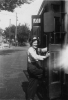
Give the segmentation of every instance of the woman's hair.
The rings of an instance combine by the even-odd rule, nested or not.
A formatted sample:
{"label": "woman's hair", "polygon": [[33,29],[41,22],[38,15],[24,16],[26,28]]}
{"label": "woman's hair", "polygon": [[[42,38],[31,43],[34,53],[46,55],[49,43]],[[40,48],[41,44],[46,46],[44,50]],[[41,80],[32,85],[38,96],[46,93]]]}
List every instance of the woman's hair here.
{"label": "woman's hair", "polygon": [[37,40],[36,38],[35,40],[31,40],[30,42],[30,46],[32,46],[33,42]]}
{"label": "woman's hair", "polygon": [[34,39],[36,40],[32,40],[30,43],[30,46],[32,46],[33,42],[36,41],[37,41],[38,45],[39,44],[39,40],[38,39]]}
{"label": "woman's hair", "polygon": [[36,41],[39,43],[39,39],[37,37],[33,37],[30,41],[30,46],[32,46],[33,42]]}

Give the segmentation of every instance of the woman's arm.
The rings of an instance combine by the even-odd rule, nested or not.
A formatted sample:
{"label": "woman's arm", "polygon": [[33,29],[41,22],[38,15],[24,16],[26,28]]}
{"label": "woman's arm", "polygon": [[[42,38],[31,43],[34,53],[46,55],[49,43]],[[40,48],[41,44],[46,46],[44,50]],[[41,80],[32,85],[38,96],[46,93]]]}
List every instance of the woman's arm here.
{"label": "woman's arm", "polygon": [[43,53],[47,52],[47,47],[43,48],[38,48],[38,52]]}
{"label": "woman's arm", "polygon": [[30,50],[29,53],[32,57],[34,59],[37,61],[39,60],[43,60],[48,57],[49,57],[50,53],[46,54],[48,55],[41,56],[43,55],[38,55],[35,50]]}

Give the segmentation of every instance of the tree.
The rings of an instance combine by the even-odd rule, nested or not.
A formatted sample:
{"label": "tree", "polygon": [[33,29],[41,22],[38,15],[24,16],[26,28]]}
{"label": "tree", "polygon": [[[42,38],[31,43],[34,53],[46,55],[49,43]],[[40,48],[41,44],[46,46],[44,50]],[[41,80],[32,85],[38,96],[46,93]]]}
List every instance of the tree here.
{"label": "tree", "polygon": [[[30,31],[29,27],[25,24],[26,25],[18,25],[17,28],[17,39],[20,44],[22,44],[22,43],[27,41],[29,38]],[[14,39],[15,41],[15,34],[16,26],[14,25],[10,26],[12,27],[7,27],[4,32],[6,37],[6,38],[11,40]]]}
{"label": "tree", "polygon": [[4,32],[7,40],[9,38],[10,39],[14,39],[15,37],[15,30],[16,26],[14,25],[10,26],[12,27],[6,27],[5,31]]}
{"label": "tree", "polygon": [[20,6],[25,3],[31,4],[30,3],[34,0],[0,0],[0,8],[1,10],[5,10],[13,12],[16,7]]}
{"label": "tree", "polygon": [[3,29],[0,28],[0,35],[3,35],[4,31],[3,33]]}
{"label": "tree", "polygon": [[19,43],[22,44],[22,43],[27,41],[29,39],[29,35],[30,31],[27,25],[26,24],[21,26],[19,25],[17,28],[17,33],[18,31],[17,38]]}

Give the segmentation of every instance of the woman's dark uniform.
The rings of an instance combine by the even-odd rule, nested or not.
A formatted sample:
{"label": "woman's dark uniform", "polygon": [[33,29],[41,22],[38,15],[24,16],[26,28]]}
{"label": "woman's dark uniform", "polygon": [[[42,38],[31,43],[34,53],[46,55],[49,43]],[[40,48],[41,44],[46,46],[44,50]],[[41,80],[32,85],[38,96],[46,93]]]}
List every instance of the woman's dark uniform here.
{"label": "woman's dark uniform", "polygon": [[[27,69],[29,76],[29,84],[27,90],[27,100],[34,100],[34,97],[36,92],[38,81],[41,80],[41,79],[43,75],[43,69],[38,63],[39,60],[43,60],[49,56],[50,55],[44,56],[38,55],[35,48],[32,46],[28,49],[28,64]],[[36,37],[34,41],[33,39],[33,42],[37,41]]]}

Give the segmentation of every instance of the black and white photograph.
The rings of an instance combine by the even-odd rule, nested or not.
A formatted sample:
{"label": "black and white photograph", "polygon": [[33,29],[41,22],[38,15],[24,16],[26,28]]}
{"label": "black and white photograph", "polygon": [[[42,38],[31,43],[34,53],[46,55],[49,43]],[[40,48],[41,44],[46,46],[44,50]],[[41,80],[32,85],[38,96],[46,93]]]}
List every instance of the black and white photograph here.
{"label": "black and white photograph", "polygon": [[68,0],[0,0],[0,100],[68,100]]}

